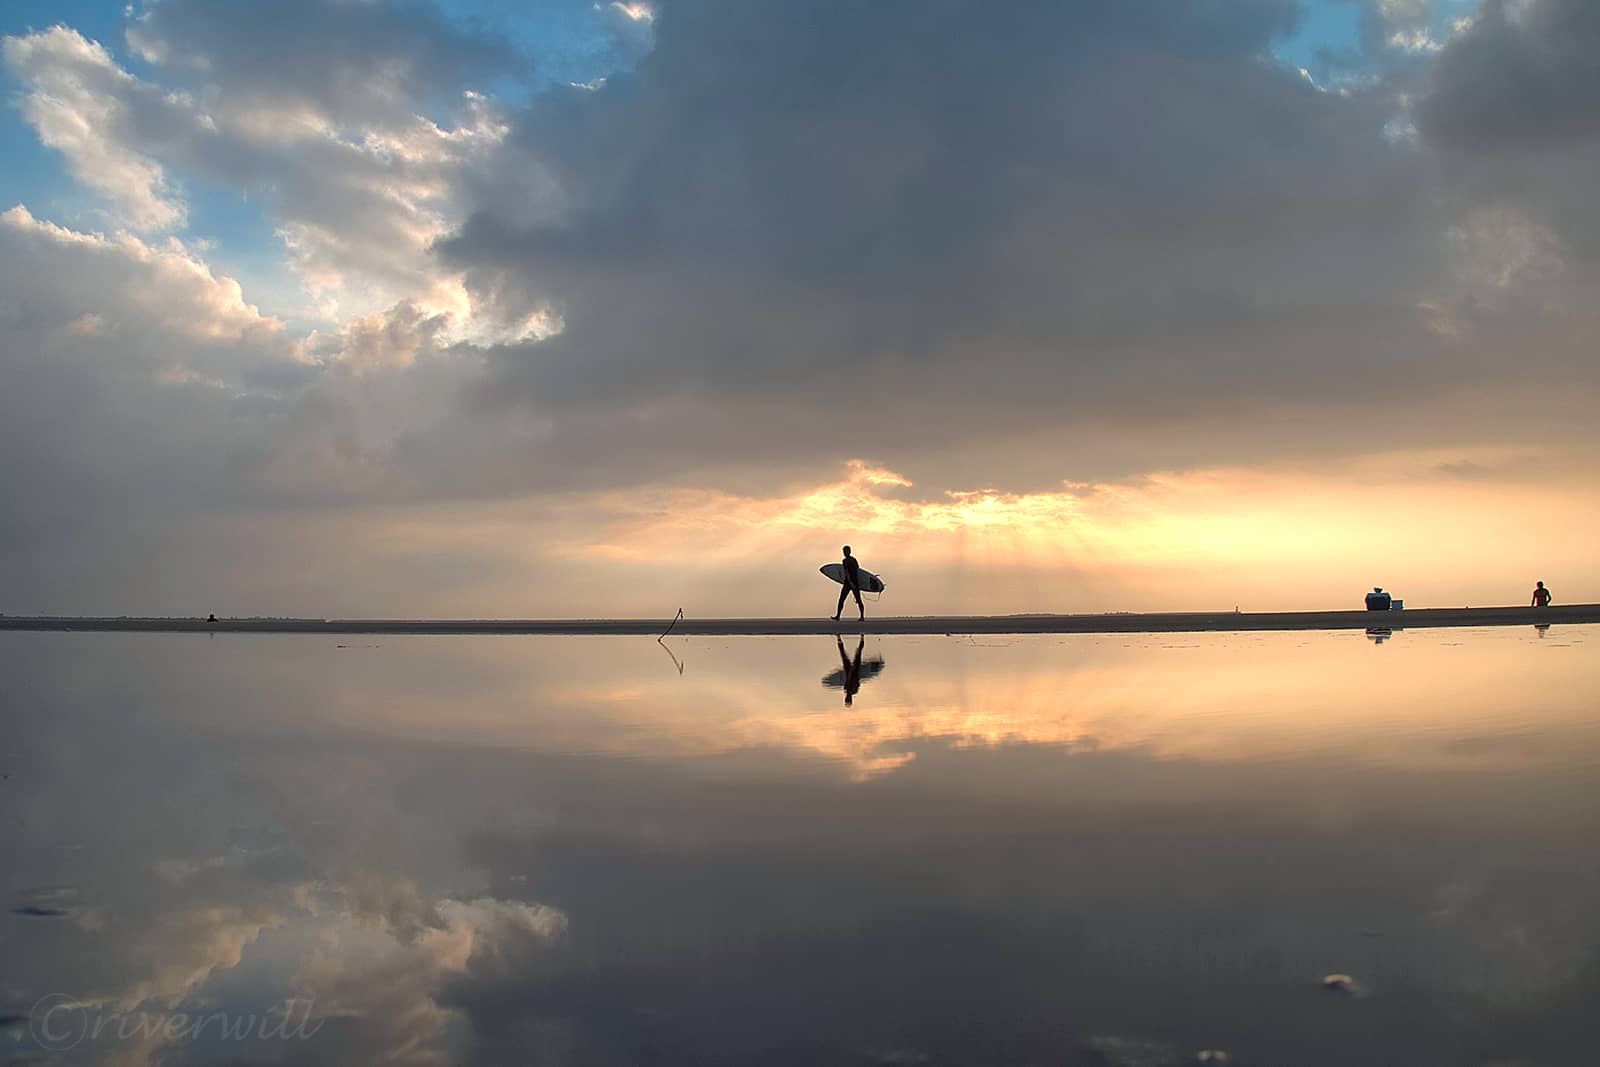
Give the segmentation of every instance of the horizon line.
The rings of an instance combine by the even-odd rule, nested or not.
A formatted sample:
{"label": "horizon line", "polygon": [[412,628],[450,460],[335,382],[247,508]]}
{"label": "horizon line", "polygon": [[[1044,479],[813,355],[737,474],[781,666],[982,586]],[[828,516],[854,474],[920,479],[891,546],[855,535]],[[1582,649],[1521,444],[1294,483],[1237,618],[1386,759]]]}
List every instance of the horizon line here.
{"label": "horizon line", "polygon": [[703,618],[447,619],[340,619],[254,616],[225,618],[120,616],[0,616],[0,631],[34,631],[331,634],[536,635],[569,636],[592,635],[645,636],[696,635],[798,636],[861,633],[918,635],[1015,634],[1384,629],[1600,622],[1600,603],[1544,607],[1508,606],[1445,608],[1411,608],[1390,611],[1328,610],[1257,612],[1111,612],[1087,614],[1026,613],[979,615],[880,616],[863,620],[796,618]]}

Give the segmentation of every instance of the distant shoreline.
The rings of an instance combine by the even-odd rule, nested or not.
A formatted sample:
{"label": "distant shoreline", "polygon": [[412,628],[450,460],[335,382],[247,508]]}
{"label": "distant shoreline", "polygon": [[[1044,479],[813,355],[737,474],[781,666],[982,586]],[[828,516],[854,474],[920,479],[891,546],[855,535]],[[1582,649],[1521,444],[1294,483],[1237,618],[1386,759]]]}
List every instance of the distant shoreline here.
{"label": "distant shoreline", "polygon": [[[1229,632],[1495,626],[1600,623],[1600,603],[1543,608],[1509,607],[1412,609],[1391,612],[1337,611],[1249,613],[1125,613],[1073,615],[874,617],[865,621],[785,618],[681,619],[670,630],[677,635],[820,635],[866,633],[916,635]],[[142,632],[295,634],[542,635],[658,635],[668,630],[670,619],[465,620],[342,620],[271,618],[219,619],[214,623],[202,618],[92,618],[0,616],[0,631]]]}

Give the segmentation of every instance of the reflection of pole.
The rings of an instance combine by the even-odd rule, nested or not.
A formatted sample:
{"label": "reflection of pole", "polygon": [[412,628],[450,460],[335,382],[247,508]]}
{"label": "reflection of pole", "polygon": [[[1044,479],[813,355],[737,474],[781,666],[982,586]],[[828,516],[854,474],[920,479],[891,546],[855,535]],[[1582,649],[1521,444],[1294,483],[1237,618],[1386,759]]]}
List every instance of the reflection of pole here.
{"label": "reflection of pole", "polygon": [[669,646],[665,645],[664,640],[658,637],[658,642],[674,663],[680,676],[684,673],[685,664],[673,653]]}

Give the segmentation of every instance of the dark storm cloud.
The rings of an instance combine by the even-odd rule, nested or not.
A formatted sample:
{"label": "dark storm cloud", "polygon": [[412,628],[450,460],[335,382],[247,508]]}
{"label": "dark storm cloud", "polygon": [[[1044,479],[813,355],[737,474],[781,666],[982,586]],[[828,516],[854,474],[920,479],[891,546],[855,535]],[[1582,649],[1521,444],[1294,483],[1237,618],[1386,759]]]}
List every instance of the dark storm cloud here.
{"label": "dark storm cloud", "polygon": [[1270,40],[1293,25],[1293,5],[690,4],[666,4],[656,20],[656,48],[633,77],[540,101],[516,135],[569,196],[570,211],[556,223],[517,229],[490,203],[439,249],[489,303],[554,308],[567,324],[560,337],[496,354],[491,391],[550,410],[607,409],[689,393],[725,401],[778,395],[819,415],[841,400],[826,376],[846,373],[896,399],[891,437],[910,445],[939,414],[978,433],[1008,426],[1019,409],[1050,407],[1059,421],[1198,405],[1235,391],[1292,397],[1429,344],[1411,305],[1432,251],[1415,157],[1382,143],[1387,97],[1326,95],[1262,58]]}
{"label": "dark storm cloud", "polygon": [[1600,137],[1600,6],[1586,0],[1536,0],[1519,3],[1506,0],[1487,0],[1476,22],[1451,41],[1434,66],[1431,90],[1418,108],[1418,126],[1427,136],[1446,147],[1480,153],[1566,147]]}
{"label": "dark storm cloud", "polygon": [[1583,280],[1592,284],[1594,266],[1600,262],[1600,217],[1593,209],[1594,177],[1600,166],[1600,7],[1582,0],[1490,1],[1472,27],[1456,36],[1436,61],[1428,90],[1416,109],[1419,132],[1446,157],[1449,190],[1472,204],[1509,205],[1546,228],[1559,240],[1564,253],[1584,268]]}

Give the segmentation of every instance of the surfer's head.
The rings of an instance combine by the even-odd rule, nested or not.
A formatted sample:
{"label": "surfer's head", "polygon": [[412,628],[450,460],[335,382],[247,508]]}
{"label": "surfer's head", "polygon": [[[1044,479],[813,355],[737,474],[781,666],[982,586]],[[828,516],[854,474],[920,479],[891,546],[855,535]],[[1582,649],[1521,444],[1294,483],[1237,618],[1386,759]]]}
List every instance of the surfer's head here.
{"label": "surfer's head", "polygon": [[851,555],[851,546],[845,545],[842,550],[845,556]]}

